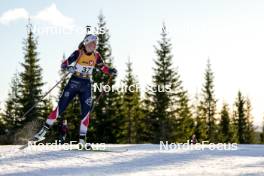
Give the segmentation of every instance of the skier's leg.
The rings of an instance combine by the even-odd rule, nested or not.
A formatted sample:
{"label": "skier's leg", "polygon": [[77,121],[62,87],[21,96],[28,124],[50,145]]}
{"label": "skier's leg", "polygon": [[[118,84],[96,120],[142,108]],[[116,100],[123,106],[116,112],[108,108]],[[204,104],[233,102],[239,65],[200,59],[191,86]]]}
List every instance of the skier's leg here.
{"label": "skier's leg", "polygon": [[83,85],[79,95],[81,106],[81,110],[82,112],[81,117],[82,119],[80,123],[80,143],[85,142],[85,139],[87,131],[89,125],[90,117],[90,112],[92,105],[92,92],[91,85],[90,83]]}
{"label": "skier's leg", "polygon": [[44,137],[48,130],[53,124],[56,120],[59,115],[65,110],[69,103],[73,98],[76,94],[79,88],[80,84],[80,83],[77,82],[71,79],[70,79],[63,92],[59,100],[58,106],[51,112],[46,121],[46,122],[39,132],[34,136],[35,139],[33,140],[42,140],[46,137]]}
{"label": "skier's leg", "polygon": [[70,80],[68,84],[66,86],[59,100],[57,107],[52,111],[48,117],[47,121],[46,122],[47,125],[52,126],[53,124],[61,113],[65,110],[72,99],[73,99],[77,92],[80,83],[73,80]]}

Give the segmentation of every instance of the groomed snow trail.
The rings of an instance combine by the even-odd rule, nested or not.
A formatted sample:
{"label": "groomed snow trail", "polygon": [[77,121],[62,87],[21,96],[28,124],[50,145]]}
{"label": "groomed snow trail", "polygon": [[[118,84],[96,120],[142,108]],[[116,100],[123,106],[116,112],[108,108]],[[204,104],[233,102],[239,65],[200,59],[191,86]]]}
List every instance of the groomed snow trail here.
{"label": "groomed snow trail", "polygon": [[264,145],[239,145],[237,150],[224,151],[222,150],[210,150],[207,148],[203,150],[185,150],[181,149],[166,151],[160,151],[160,145],[143,144],[133,145],[107,145],[107,147],[111,147],[115,149],[128,149],[128,151],[123,153],[107,152],[68,151],[68,150],[48,148],[39,150],[35,148],[35,150],[16,151],[21,146],[0,146],[0,175],[11,176],[15,175],[24,176],[33,175],[42,176],[81,175],[91,175],[99,176],[106,175],[135,176],[148,175],[152,176],[169,175],[173,176],[182,175],[207,175],[214,176],[219,175],[223,176],[230,175],[254,175],[264,176]]}

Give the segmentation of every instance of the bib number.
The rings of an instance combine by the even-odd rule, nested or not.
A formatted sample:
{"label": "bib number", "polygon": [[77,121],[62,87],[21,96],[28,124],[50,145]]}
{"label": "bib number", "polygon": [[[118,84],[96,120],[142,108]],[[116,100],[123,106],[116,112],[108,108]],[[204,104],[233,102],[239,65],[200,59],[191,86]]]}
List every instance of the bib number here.
{"label": "bib number", "polygon": [[77,69],[77,72],[88,75],[90,74],[91,76],[93,69],[93,67],[87,66],[82,66],[78,64],[76,65]]}
{"label": "bib number", "polygon": [[82,69],[82,73],[86,73],[89,74],[91,72],[92,68],[87,67],[83,67]]}

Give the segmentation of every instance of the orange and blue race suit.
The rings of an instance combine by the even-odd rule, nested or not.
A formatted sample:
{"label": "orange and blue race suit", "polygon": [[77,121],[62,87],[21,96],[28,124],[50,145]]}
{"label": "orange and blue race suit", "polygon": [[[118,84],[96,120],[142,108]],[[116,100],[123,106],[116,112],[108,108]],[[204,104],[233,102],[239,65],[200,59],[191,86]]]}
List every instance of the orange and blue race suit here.
{"label": "orange and blue race suit", "polygon": [[72,99],[78,94],[81,105],[81,111],[80,136],[84,136],[86,135],[90,117],[90,112],[92,105],[92,87],[91,78],[93,71],[95,67],[99,68],[104,73],[110,75],[112,69],[105,65],[99,53],[95,52],[88,54],[82,50],[75,50],[71,55],[71,56],[62,63],[61,68],[65,69],[73,63],[75,63],[76,70],[69,80],[59,100],[58,105],[50,114],[46,122],[47,125],[51,126],[58,117],[66,108]]}

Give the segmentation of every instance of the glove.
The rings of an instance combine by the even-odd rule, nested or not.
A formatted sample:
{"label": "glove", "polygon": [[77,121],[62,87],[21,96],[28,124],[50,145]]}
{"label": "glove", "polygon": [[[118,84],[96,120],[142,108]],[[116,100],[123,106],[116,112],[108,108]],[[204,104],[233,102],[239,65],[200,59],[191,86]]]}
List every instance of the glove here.
{"label": "glove", "polygon": [[67,65],[67,64],[62,63],[61,66],[61,70],[64,71],[66,70],[68,66]]}
{"label": "glove", "polygon": [[114,77],[117,76],[117,70],[114,68],[110,68],[109,71],[110,75]]}
{"label": "glove", "polygon": [[71,73],[75,73],[76,69],[76,67],[74,66],[69,66],[65,69],[67,69],[67,71]]}

